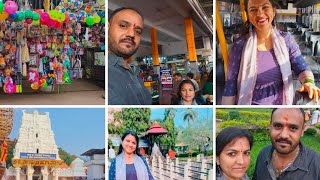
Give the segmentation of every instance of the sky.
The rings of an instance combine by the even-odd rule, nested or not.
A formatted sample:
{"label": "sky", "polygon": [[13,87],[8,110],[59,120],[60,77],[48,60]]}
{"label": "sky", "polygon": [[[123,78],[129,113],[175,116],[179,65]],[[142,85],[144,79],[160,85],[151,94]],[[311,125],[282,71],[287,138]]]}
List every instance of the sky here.
{"label": "sky", "polygon": [[[198,111],[198,115],[199,119],[206,119],[207,117],[213,121],[213,112],[212,108],[191,108]],[[175,126],[179,126],[186,127],[187,125],[187,123],[185,122],[183,122],[183,111],[184,111],[188,108],[174,108],[178,110],[177,111],[175,118],[174,117]],[[151,120],[160,119],[158,118],[163,119],[164,117],[165,108],[151,108],[151,114],[150,118]]]}
{"label": "sky", "polygon": [[49,112],[49,116],[51,121],[51,128],[52,128],[57,146],[60,147],[69,153],[79,156],[83,153],[91,149],[101,149],[105,147],[105,108],[28,108],[14,108],[14,123],[13,128],[9,136],[11,140],[18,137],[19,129],[21,124],[22,116],[22,110],[44,112]]}

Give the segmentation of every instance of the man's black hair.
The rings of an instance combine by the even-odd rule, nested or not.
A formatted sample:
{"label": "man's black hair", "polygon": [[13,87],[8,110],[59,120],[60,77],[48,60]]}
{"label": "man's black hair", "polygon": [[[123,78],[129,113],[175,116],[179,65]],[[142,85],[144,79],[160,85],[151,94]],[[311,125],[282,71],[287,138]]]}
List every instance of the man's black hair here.
{"label": "man's black hair", "polygon": [[180,73],[176,73],[172,76],[178,76],[182,77],[182,74]]}
{"label": "man's black hair", "polygon": [[194,77],[194,74],[192,72],[188,72],[190,73],[187,73],[187,76],[191,79],[195,78]]}
{"label": "man's black hair", "polygon": [[[304,121],[304,124],[306,122],[305,118],[305,114],[303,109],[301,108],[295,108],[296,110],[300,112]],[[274,113],[277,109],[284,109],[282,108],[275,108],[272,110],[271,116],[271,120],[272,122],[272,118]]]}
{"label": "man's black hair", "polygon": [[123,7],[119,8],[115,10],[109,15],[108,19],[109,23],[110,21],[113,17],[114,15],[123,10],[128,10],[126,9],[131,10],[132,10],[139,14],[141,17],[143,21],[144,19],[144,18],[140,11],[135,8],[129,7]]}

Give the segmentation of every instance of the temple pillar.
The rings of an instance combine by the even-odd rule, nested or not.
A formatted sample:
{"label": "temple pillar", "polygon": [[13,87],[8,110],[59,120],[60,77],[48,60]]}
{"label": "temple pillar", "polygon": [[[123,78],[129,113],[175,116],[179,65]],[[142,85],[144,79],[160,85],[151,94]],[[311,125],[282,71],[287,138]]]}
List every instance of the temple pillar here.
{"label": "temple pillar", "polygon": [[34,168],[32,166],[28,165],[27,168],[27,180],[32,180],[33,178]]}
{"label": "temple pillar", "polygon": [[49,175],[48,171],[48,167],[46,166],[41,168],[41,172],[43,177],[43,180],[48,180],[48,175]]}
{"label": "temple pillar", "polygon": [[19,167],[15,167],[15,178],[16,180],[20,180],[20,174],[21,168]]}

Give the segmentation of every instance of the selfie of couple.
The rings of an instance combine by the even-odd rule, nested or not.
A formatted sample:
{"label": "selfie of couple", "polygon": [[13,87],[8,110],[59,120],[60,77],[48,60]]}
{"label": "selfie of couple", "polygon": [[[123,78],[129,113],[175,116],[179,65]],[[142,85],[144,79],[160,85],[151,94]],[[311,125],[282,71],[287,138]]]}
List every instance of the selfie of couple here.
{"label": "selfie of couple", "polygon": [[[247,180],[251,179],[258,180],[320,180],[320,157],[319,153],[304,145],[301,141],[306,128],[305,114],[303,109],[295,108],[279,108],[272,110],[269,128],[269,132],[271,144],[266,146],[261,149],[257,158],[250,154],[253,149],[254,141],[255,137],[250,134],[249,131],[238,127],[229,127],[222,130],[216,137],[216,180]],[[254,163],[252,159],[256,159],[253,175],[249,175],[248,170],[250,166],[250,163]],[[254,148],[256,152],[258,148]]]}

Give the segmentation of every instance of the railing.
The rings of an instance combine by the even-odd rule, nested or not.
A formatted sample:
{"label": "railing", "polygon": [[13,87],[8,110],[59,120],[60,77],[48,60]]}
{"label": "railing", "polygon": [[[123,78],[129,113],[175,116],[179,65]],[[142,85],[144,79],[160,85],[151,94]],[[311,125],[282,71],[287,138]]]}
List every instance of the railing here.
{"label": "railing", "polygon": [[155,179],[164,180],[164,179],[175,180],[213,180],[213,162],[212,160],[202,159],[199,157],[197,157],[197,161],[193,161],[190,159],[184,160],[180,160],[176,157],[175,160],[171,160],[168,156],[167,158],[163,158],[159,157],[152,158],[151,162],[147,157],[147,161],[149,166],[151,170],[151,172]]}

